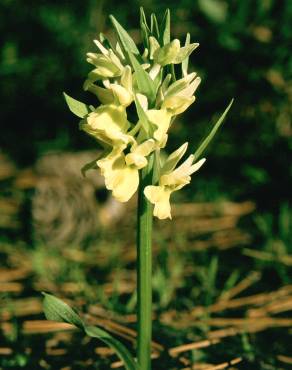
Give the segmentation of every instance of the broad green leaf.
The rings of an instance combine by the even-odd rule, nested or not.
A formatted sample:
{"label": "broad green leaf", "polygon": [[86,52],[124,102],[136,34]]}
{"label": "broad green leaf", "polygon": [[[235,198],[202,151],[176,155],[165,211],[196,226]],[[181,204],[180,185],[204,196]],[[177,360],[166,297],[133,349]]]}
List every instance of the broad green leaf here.
{"label": "broad green leaf", "polygon": [[161,35],[160,33],[161,38],[160,42],[164,45],[168,44],[170,41],[170,11],[171,10],[167,9],[164,16],[161,27]]}
{"label": "broad green leaf", "polygon": [[[185,58],[182,62],[182,75],[185,76],[187,75],[189,59],[189,56]],[[185,44],[185,48],[186,47],[190,44],[190,33],[187,33]]]}
{"label": "broad green leaf", "polygon": [[90,111],[89,107],[85,104],[71,97],[64,92],[63,93],[64,97],[67,104],[71,112],[77,116],[81,118],[84,118]]}
{"label": "broad green leaf", "polygon": [[43,293],[45,298],[44,297],[43,305],[46,318],[49,320],[60,322],[65,322],[73,325],[84,331],[88,336],[92,337],[97,338],[102,341],[114,350],[118,356],[123,362],[125,366],[126,370],[139,370],[138,365],[130,353],[124,345],[105,331],[97,327],[85,325],[77,313],[69,306],[64,302],[58,298],[54,296],[49,294]]}
{"label": "broad green leaf", "polygon": [[76,326],[77,327],[82,329],[84,324],[78,314],[68,305],[64,302],[58,298],[50,294],[43,293],[44,297],[43,306],[45,315],[48,320],[60,322],[65,322]]}
{"label": "broad green leaf", "polygon": [[139,369],[138,365],[131,354],[130,353],[124,345],[109,334],[105,331],[97,327],[91,326],[84,326],[84,330],[87,335],[91,337],[97,338],[102,341],[114,350],[119,357],[124,363],[126,369],[129,370],[137,370]]}
{"label": "broad green leaf", "polygon": [[218,120],[207,137],[206,137],[200,145],[199,147],[194,154],[194,162],[199,158],[206,148],[215,135],[219,128],[223,122],[225,118],[233,103],[234,99],[232,99],[230,103]]}
{"label": "broad green leaf", "polygon": [[110,18],[113,25],[118,35],[120,40],[123,47],[126,52],[131,52],[131,53],[139,55],[139,51],[137,48],[135,43],[131,37],[128,33],[115,18],[113,15],[110,15]]}
{"label": "broad green leaf", "polygon": [[129,51],[128,55],[133,68],[135,72],[135,76],[137,81],[137,84],[139,89],[139,93],[146,95],[150,102],[153,103],[155,98],[156,92],[155,88],[154,83],[147,72],[144,70],[134,55],[130,52]]}

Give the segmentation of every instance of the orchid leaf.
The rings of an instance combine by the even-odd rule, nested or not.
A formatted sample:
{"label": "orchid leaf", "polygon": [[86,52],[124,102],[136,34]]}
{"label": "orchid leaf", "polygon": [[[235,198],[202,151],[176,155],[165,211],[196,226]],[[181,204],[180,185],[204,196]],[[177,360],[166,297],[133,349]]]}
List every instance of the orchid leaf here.
{"label": "orchid leaf", "polygon": [[134,54],[139,55],[139,51],[137,48],[135,43],[131,37],[128,33],[115,18],[113,15],[110,15],[110,18],[113,25],[117,33],[123,47],[126,52],[130,52]]}
{"label": "orchid leaf", "polygon": [[194,154],[194,162],[197,161],[202,154],[205,150],[211,141],[222,124],[225,118],[233,103],[234,99],[232,99],[228,106],[218,120],[207,137],[206,137],[200,145],[199,147]]}
{"label": "orchid leaf", "polygon": [[160,33],[161,40],[161,44],[165,45],[169,43],[170,41],[170,11],[171,10],[167,9],[164,16],[161,27],[161,35]]}
{"label": "orchid leaf", "polygon": [[121,342],[114,338],[108,333],[102,329],[92,326],[87,326],[82,320],[76,312],[67,304],[58,298],[50,294],[43,293],[45,298],[44,299],[43,304],[45,315],[48,320],[60,322],[65,322],[75,326],[84,331],[84,333],[91,337],[97,338],[106,344],[115,351],[118,356],[123,362],[126,370],[139,370],[138,365],[133,357],[125,346]]}
{"label": "orchid leaf", "polygon": [[133,68],[135,72],[135,76],[137,81],[137,84],[139,89],[139,93],[146,95],[150,102],[154,102],[156,92],[154,83],[147,72],[144,70],[134,55],[130,52],[128,52],[129,58]]}
{"label": "orchid leaf", "polygon": [[156,16],[153,12],[151,15],[151,25],[150,27],[152,35],[156,37],[158,40],[160,35],[158,24],[158,22]]}
{"label": "orchid leaf", "polygon": [[140,7],[140,25],[142,36],[144,46],[148,48],[149,50],[149,37],[151,33],[149,28],[147,22],[145,14],[143,7]]}
{"label": "orchid leaf", "polygon": [[71,97],[64,92],[63,93],[64,97],[67,104],[71,112],[77,116],[81,118],[84,118],[89,112],[90,114],[90,108],[85,104]]}

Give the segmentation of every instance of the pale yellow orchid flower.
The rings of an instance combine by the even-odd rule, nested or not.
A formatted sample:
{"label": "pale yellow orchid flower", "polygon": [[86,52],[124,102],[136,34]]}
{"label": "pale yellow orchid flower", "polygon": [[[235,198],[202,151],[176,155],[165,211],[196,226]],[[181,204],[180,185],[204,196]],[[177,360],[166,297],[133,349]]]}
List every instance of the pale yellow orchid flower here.
{"label": "pale yellow orchid flower", "polygon": [[119,58],[111,49],[107,50],[98,40],[94,40],[94,42],[102,53],[87,53],[87,62],[94,65],[96,68],[88,74],[88,78],[93,82],[106,78],[118,77],[122,74],[124,67]]}
{"label": "pale yellow orchid flower", "polygon": [[149,121],[153,126],[154,130],[153,134],[153,138],[157,141],[157,148],[163,148],[166,144],[168,136],[167,133],[169,129],[171,122],[172,114],[166,109],[152,109],[148,110],[148,102],[146,96],[142,94],[136,94],[138,100],[139,100],[140,104],[144,111]]}
{"label": "pale yellow orchid flower", "polygon": [[133,101],[132,78],[131,66],[126,66],[123,71],[120,80],[120,82],[110,83],[108,79],[103,80],[104,88],[97,85],[92,82],[92,80],[88,79],[84,83],[83,87],[85,91],[89,91],[95,94],[98,98],[101,103],[105,105],[112,104],[121,105],[125,107],[129,106]]}
{"label": "pale yellow orchid flower", "polygon": [[164,66],[170,64],[179,64],[192,53],[192,51],[196,49],[199,45],[198,43],[194,43],[187,45],[183,47],[180,46],[180,41],[177,39],[175,39],[165,45],[161,47],[158,42],[154,37],[150,36],[149,40],[150,48],[150,59],[153,59],[155,63],[160,64],[158,65]]}
{"label": "pale yellow orchid flower", "polygon": [[128,154],[124,154],[123,147],[114,147],[111,153],[106,157],[98,161],[97,160],[97,165],[101,170],[101,172],[105,179],[105,184],[107,189],[112,190],[112,194],[119,202],[127,202],[133,195],[137,191],[139,183],[139,170],[147,166],[148,162],[146,158],[155,148],[155,143],[153,139],[149,139],[143,143],[138,145],[135,141]]}
{"label": "pale yellow orchid flower", "polygon": [[130,125],[127,119],[126,109],[122,106],[117,106],[113,104],[107,105],[102,105],[95,110],[95,111],[88,114],[85,119],[81,121],[80,128],[89,134],[93,136],[98,140],[108,145],[113,146],[117,145],[118,143],[126,145],[134,139],[131,136],[126,134],[127,130],[129,129]]}
{"label": "pale yellow orchid flower", "polygon": [[151,123],[152,125],[153,123],[155,127],[153,135],[154,139],[158,141],[158,146],[161,148],[165,147],[167,140],[168,136],[167,133],[169,129],[172,115],[171,114],[167,109],[159,109],[161,110],[154,109],[150,109],[152,110],[147,110],[146,113],[147,117]]}
{"label": "pale yellow orchid flower", "polygon": [[172,193],[180,189],[191,182],[191,175],[198,170],[202,166],[206,159],[204,158],[193,164],[194,156],[190,155],[180,166],[173,170],[173,168],[184,154],[188,145],[184,143],[178,150],[168,157],[168,159],[162,169],[162,174],[159,180],[159,185],[156,186],[152,185],[148,186],[143,190],[146,197],[154,206],[154,210],[153,215],[161,219],[171,218],[171,214],[170,197]]}
{"label": "pale yellow orchid flower", "polygon": [[192,73],[177,81],[166,88],[163,84],[160,91],[159,98],[162,102],[161,107],[169,110],[173,115],[177,115],[185,111],[195,100],[195,96],[193,96],[201,81],[200,77],[196,77],[196,73]]}

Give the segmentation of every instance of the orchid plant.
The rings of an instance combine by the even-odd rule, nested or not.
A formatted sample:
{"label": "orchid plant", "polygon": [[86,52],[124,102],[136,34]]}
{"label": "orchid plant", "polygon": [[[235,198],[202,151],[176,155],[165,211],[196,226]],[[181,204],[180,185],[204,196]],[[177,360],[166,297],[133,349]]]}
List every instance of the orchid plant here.
{"label": "orchid plant", "polygon": [[155,15],[151,15],[149,25],[142,8],[139,16],[143,45],[142,54],[128,33],[113,16],[110,17],[117,36],[116,43],[112,43],[102,34],[94,42],[97,50],[87,54],[87,61],[93,68],[89,73],[83,87],[87,91],[95,95],[100,104],[96,107],[86,105],[65,94],[65,98],[70,110],[81,119],[80,129],[92,136],[103,149],[101,155],[82,169],[83,174],[90,169],[99,169],[104,178],[106,187],[119,202],[128,202],[138,191],[137,234],[137,315],[138,319],[137,356],[133,357],[123,344],[98,327],[88,326],[83,322],[77,313],[61,300],[45,293],[44,306],[46,317],[51,320],[68,322],[83,330],[87,335],[99,338],[114,349],[128,370],[138,369],[143,370],[151,370],[152,294],[151,280],[152,270],[151,240],[153,216],[161,220],[171,218],[171,195],[190,183],[192,175],[200,169],[206,159],[201,157],[204,151],[222,123],[231,106],[232,101],[195,152],[185,157],[189,143],[184,143],[176,150],[168,156],[160,155],[167,146],[168,136],[177,115],[183,113],[195,100],[195,93],[201,81],[195,72],[188,72],[189,56],[200,44],[190,42],[190,34],[186,35],[185,43],[181,46],[179,39],[170,40],[170,12],[167,10],[160,26]]}

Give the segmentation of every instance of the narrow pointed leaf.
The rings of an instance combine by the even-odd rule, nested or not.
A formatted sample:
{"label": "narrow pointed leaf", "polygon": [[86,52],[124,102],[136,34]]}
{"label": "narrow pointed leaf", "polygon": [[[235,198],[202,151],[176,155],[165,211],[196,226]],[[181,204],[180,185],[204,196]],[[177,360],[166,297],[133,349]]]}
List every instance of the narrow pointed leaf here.
{"label": "narrow pointed leaf", "polygon": [[223,122],[225,118],[233,103],[234,99],[232,99],[230,103],[218,120],[207,137],[206,137],[200,145],[199,147],[194,154],[194,162],[197,161],[209,144],[211,140],[212,140],[219,128]]}
{"label": "narrow pointed leaf", "polygon": [[164,45],[168,44],[170,41],[170,11],[171,10],[167,9],[164,16],[161,27],[161,43]]}
{"label": "narrow pointed leaf", "polygon": [[110,18],[113,25],[118,35],[122,45],[125,50],[126,51],[135,54],[139,55],[139,51],[137,48],[135,43],[131,37],[128,33],[115,18],[113,15],[110,15]]}
{"label": "narrow pointed leaf", "polygon": [[135,72],[135,75],[140,93],[144,95],[146,95],[150,102],[153,102],[155,98],[155,94],[156,94],[154,83],[151,79],[149,75],[142,67],[134,55],[130,52],[128,53],[130,61]]}
{"label": "narrow pointed leaf", "polygon": [[145,13],[143,7],[140,7],[140,24],[144,24],[145,25],[148,32],[150,33],[150,29],[149,29]]}
{"label": "narrow pointed leaf", "polygon": [[138,98],[135,95],[135,103],[138,117],[145,132],[145,133],[149,133],[149,123],[148,118],[140,103]]}
{"label": "narrow pointed leaf", "polygon": [[139,369],[138,365],[131,354],[130,353],[124,345],[105,331],[97,327],[91,326],[84,326],[84,330],[87,335],[91,337],[97,338],[106,344],[114,350],[118,356],[124,363],[126,369],[129,370],[137,370]]}
{"label": "narrow pointed leaf", "polygon": [[156,16],[153,12],[151,15],[151,31],[152,35],[154,35],[158,40],[160,35],[157,19]]}
{"label": "narrow pointed leaf", "polygon": [[148,48],[149,50],[149,42],[150,30],[148,26],[146,18],[143,7],[140,7],[140,25],[142,36],[144,47]]}
{"label": "narrow pointed leaf", "polygon": [[50,294],[43,293],[44,297],[43,306],[45,315],[48,320],[60,322],[65,322],[73,325],[79,328],[83,328],[83,323],[81,319],[77,313],[68,305],[64,302],[58,298]]}
{"label": "narrow pointed leaf", "polygon": [[64,97],[67,104],[71,112],[77,116],[81,118],[84,118],[90,111],[89,107],[85,104],[71,97],[64,92],[63,93]]}

